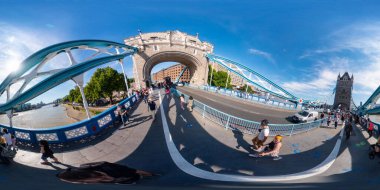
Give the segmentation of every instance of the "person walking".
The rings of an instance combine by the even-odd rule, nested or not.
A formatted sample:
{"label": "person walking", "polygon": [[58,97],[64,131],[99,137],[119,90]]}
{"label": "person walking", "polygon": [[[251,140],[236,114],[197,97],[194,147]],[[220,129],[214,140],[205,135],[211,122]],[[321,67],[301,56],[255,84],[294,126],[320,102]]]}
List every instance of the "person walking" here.
{"label": "person walking", "polygon": [[144,99],[144,103],[147,103],[149,95],[148,89],[144,89],[144,93],[143,91],[144,95],[143,93]]}
{"label": "person walking", "polygon": [[270,132],[268,124],[269,124],[268,120],[265,119],[261,121],[260,127],[258,136],[257,136],[253,139],[252,140],[253,146],[253,150],[257,151],[258,152],[262,152],[264,147],[265,146],[263,146],[268,137]]}
{"label": "person walking", "polygon": [[[7,148],[7,144],[6,139],[2,136],[0,134],[0,153],[4,151],[3,150]],[[0,154],[0,162],[1,160],[0,164],[9,164],[12,162],[9,160],[10,159],[1,155],[3,154]]]}
{"label": "person walking", "polygon": [[348,119],[345,123],[345,131],[346,139],[347,141],[350,137],[353,129],[352,126],[352,122],[349,120]]}
{"label": "person walking", "polygon": [[187,106],[188,109],[191,113],[193,110],[193,105],[194,101],[192,96],[190,96],[188,101]]}
{"label": "person walking", "polygon": [[148,110],[151,114],[152,119],[155,120],[156,105],[156,104],[151,97],[150,99],[149,97],[148,106]]}
{"label": "person walking", "polygon": [[180,102],[181,108],[182,110],[186,109],[184,108],[185,104],[185,99],[184,94],[181,94],[180,98]]}
{"label": "person walking", "polygon": [[127,108],[126,110],[125,106],[122,105],[118,105],[118,114],[121,118],[123,125],[127,125],[127,122],[129,122],[129,118]]}
{"label": "person walking", "polygon": [[331,122],[331,116],[329,115],[327,119],[327,126],[328,128]]}
{"label": "person walking", "polygon": [[368,123],[367,121],[368,125],[367,129],[368,131],[369,137],[367,138],[371,138],[373,135],[374,125],[372,121],[371,122],[370,118],[368,118]]}
{"label": "person walking", "polygon": [[49,158],[50,158],[54,160],[54,163],[59,163],[58,159],[54,156],[54,152],[50,149],[48,142],[49,141],[44,140],[40,140],[39,142],[40,148],[40,153],[42,153],[41,159],[44,161],[40,163],[43,164],[49,164],[48,160],[46,159]]}
{"label": "person walking", "polygon": [[11,135],[6,128],[3,128],[2,133],[3,133],[2,137],[3,136],[6,142],[7,147],[8,146],[10,146],[14,143],[12,143],[12,139]]}
{"label": "person walking", "polygon": [[335,129],[337,129],[338,123],[338,117],[339,116],[335,115],[334,120],[334,125]]}

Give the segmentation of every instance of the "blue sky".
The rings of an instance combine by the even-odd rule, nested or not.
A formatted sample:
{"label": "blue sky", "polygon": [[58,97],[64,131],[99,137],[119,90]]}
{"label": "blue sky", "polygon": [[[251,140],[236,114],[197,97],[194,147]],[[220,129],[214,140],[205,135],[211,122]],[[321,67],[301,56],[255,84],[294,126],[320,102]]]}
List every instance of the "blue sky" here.
{"label": "blue sky", "polygon": [[[34,52],[46,46],[65,41],[81,39],[102,39],[120,42],[125,38],[136,35],[138,29],[147,32],[178,30],[194,35],[199,32],[200,39],[213,44],[215,53],[246,65],[275,82],[299,97],[332,100],[331,94],[336,82],[337,74],[347,71],[354,74],[355,80],[353,97],[356,103],[366,100],[380,83],[380,50],[380,5],[379,1],[333,1],[327,0],[311,1],[205,1],[135,1],[113,0],[106,1],[86,0],[56,0],[34,1],[0,0],[0,62],[0,81],[8,74],[15,64]],[[68,82],[33,100],[37,102],[41,100],[48,101],[64,95],[74,86],[73,82]],[[128,76],[132,74],[131,59],[125,59]],[[112,63],[111,66],[120,70],[117,64]],[[87,80],[93,71],[86,73]]]}

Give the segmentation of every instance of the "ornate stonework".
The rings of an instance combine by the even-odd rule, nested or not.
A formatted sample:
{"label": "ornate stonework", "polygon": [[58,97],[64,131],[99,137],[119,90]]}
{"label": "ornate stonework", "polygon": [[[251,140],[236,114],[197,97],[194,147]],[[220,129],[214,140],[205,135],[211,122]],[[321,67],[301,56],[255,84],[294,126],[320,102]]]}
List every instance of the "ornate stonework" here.
{"label": "ornate stonework", "polygon": [[156,65],[162,62],[178,62],[188,67],[190,72],[190,83],[196,85],[202,85],[207,83],[208,67],[208,60],[205,56],[206,53],[213,53],[213,46],[209,43],[200,41],[197,36],[193,36],[177,31],[166,31],[168,32],[146,33],[142,33],[134,37],[131,37],[124,40],[125,44],[139,48],[139,52],[133,55],[132,58],[134,66],[133,69],[134,77],[137,84],[141,87],[145,87],[145,81],[147,80],[152,81],[150,76],[152,68]]}
{"label": "ornate stonework", "polygon": [[333,108],[335,109],[339,108],[343,110],[350,110],[351,105],[352,91],[354,78],[352,74],[351,78],[347,72],[345,72],[343,76],[338,75],[337,82],[335,92],[335,96]]}

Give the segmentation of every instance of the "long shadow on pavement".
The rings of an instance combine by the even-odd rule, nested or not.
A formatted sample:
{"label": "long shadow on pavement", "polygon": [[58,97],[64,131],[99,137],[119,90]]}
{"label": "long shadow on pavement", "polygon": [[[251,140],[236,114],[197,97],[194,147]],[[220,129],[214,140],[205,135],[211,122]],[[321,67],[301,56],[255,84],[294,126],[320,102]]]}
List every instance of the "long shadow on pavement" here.
{"label": "long shadow on pavement", "polygon": [[[311,149],[307,151],[297,152],[297,154],[283,155],[283,159],[278,161],[273,161],[270,157],[256,158],[248,157],[247,153],[231,148],[236,145],[227,146],[219,141],[230,142],[231,136],[221,137],[216,139],[205,131],[192,114],[185,110],[181,110],[178,98],[173,98],[175,102],[175,107],[171,107],[174,103],[168,104],[168,100],[164,102],[165,112],[172,115],[167,117],[169,127],[174,141],[178,149],[182,155],[188,162],[201,169],[212,172],[219,173],[232,174],[253,175],[260,176],[277,175],[290,174],[304,171],[313,168],[322,162],[331,152],[339,135],[337,135],[330,139],[325,141],[323,145]],[[240,136],[239,132],[235,132],[236,141],[239,146],[250,152],[247,142]]]}

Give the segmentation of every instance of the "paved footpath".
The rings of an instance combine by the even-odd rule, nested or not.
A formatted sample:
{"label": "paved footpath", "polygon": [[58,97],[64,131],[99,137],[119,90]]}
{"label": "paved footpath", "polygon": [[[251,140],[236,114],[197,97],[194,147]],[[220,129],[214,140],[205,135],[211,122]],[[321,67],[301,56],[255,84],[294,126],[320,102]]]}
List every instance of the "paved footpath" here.
{"label": "paved footpath", "polygon": [[[178,98],[174,98],[164,104],[164,108],[168,110],[168,124],[174,141],[183,156],[188,162],[201,169],[217,173],[230,174],[236,174],[260,176],[283,175],[301,172],[312,168],[322,162],[331,152],[335,144],[340,132],[341,126],[336,129],[332,128],[318,128],[311,131],[289,137],[284,137],[283,142],[283,147],[280,154],[282,159],[278,161],[273,161],[271,157],[255,158],[248,157],[248,153],[256,153],[250,149],[251,141],[256,135],[252,135],[244,134],[236,130],[227,130],[212,122],[206,120],[197,112],[190,112],[186,110],[181,110]],[[267,141],[267,144],[274,139],[271,136]]]}
{"label": "paved footpath", "polygon": [[[165,96],[160,106],[154,122],[149,118],[146,104],[141,103],[132,116],[135,120],[127,128],[116,131],[104,141],[94,145],[78,150],[56,154],[66,165],[77,166],[82,163],[97,161],[106,161],[122,163],[134,168],[160,173],[162,176],[150,179],[144,179],[135,185],[127,185],[99,184],[87,185],[62,182],[54,175],[60,170],[67,166],[57,164],[50,166],[38,165],[40,154],[29,152],[21,152],[17,155],[16,162],[8,166],[0,165],[0,186],[5,189],[73,189],[86,189],[90,190],[99,189],[207,189],[270,188],[295,188],[322,187],[330,189],[372,189],[379,184],[380,174],[380,165],[377,161],[369,160],[367,155],[368,143],[365,137],[366,133],[355,127],[356,134],[348,142],[343,141],[338,157],[332,166],[324,174],[301,180],[277,183],[273,182],[257,183],[245,183],[227,182],[207,180],[195,177],[184,172],[173,162],[163,130],[163,122],[168,122],[172,139],[179,151],[186,161],[197,168],[219,174],[235,174],[250,177],[271,175],[276,172],[284,174],[291,172],[297,172],[314,166],[322,161],[335,142],[339,130],[331,129],[317,129],[306,133],[284,138],[285,145],[281,154],[284,158],[278,161],[265,158],[256,160],[247,156],[248,148],[251,136],[230,132],[201,119],[196,113],[180,112],[177,104],[173,104],[178,100]],[[166,116],[161,121],[161,105]]]}

